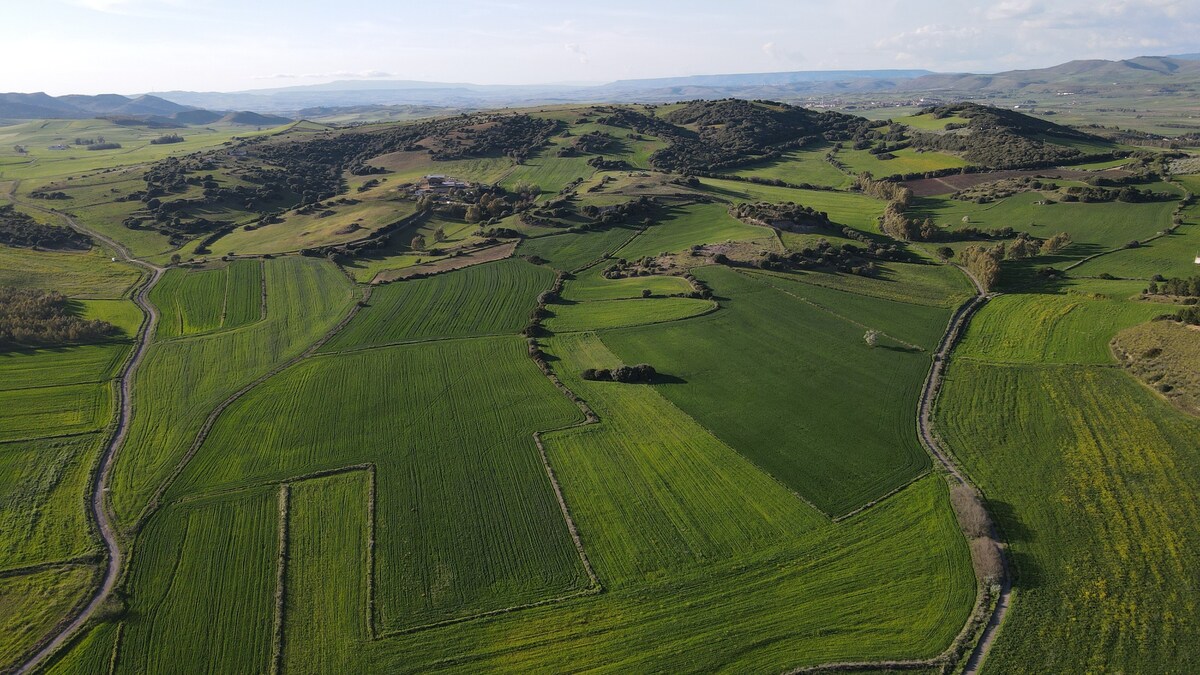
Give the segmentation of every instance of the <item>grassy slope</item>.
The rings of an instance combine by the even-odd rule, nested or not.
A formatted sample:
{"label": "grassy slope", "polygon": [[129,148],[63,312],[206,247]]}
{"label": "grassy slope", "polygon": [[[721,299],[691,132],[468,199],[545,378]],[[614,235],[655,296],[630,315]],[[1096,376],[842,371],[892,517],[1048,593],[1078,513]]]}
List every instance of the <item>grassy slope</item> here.
{"label": "grassy slope", "polygon": [[553,332],[569,332],[604,329],[674,321],[702,314],[715,308],[715,303],[709,300],[667,297],[645,298],[638,297],[634,299],[595,300],[572,304],[552,304],[549,308],[553,315],[544,321],[546,328]]}
{"label": "grassy slope", "polygon": [[[722,302],[722,310],[701,319],[608,332],[602,336],[606,344],[628,363],[646,362],[687,383],[658,385],[663,394],[724,440],[828,513],[844,513],[906,482],[930,465],[917,441],[913,419],[919,388],[929,366],[928,353],[866,347],[863,327],[732,270],[714,267],[697,270],[697,276],[708,281]],[[919,333],[918,323],[945,326],[947,311],[910,304],[893,332]],[[890,333],[894,322],[875,312],[891,312],[888,301],[846,296],[876,310],[846,318],[868,321]],[[754,405],[728,406],[748,393],[756,392]]]}
{"label": "grassy slope", "polygon": [[[953,228],[966,226],[984,228],[1012,227],[1038,237],[1047,238],[1059,232],[1067,232],[1075,243],[1067,252],[1080,256],[1119,247],[1134,239],[1145,239],[1168,227],[1171,214],[1177,203],[1170,201],[1135,204],[1119,202],[1101,203],[1061,203],[1039,205],[1034,203],[1044,198],[1041,193],[1027,192],[983,205],[941,197],[915,199],[913,213],[920,218],[931,217],[940,225]],[[963,216],[969,217],[970,223],[962,223]]]}
{"label": "grassy slope", "polygon": [[552,286],[554,274],[549,270],[515,258],[476,266],[428,278],[394,283],[377,288],[372,295],[369,305],[348,326],[325,345],[323,352],[425,339],[487,334],[516,333],[526,324],[528,312],[534,308],[538,294]]}
{"label": "grassy slope", "polygon": [[56,290],[75,298],[120,298],[126,293],[128,288],[138,280],[139,272],[132,265],[112,262],[101,252],[94,250],[90,253],[62,253],[13,248],[0,245],[0,286]]}
{"label": "grassy slope", "polygon": [[797,553],[756,564],[707,565],[642,587],[616,588],[599,596],[371,644],[369,667],[390,672],[422,672],[434,667],[507,672],[601,670],[628,672],[777,672],[798,665],[850,659],[879,659],[927,656],[940,652],[961,625],[973,599],[973,581],[965,551],[938,480],[930,477],[877,508],[841,525],[816,530],[796,542]]}
{"label": "grassy slope", "polygon": [[151,292],[150,299],[158,307],[160,314],[156,337],[162,339],[210,332],[223,328],[232,328],[259,320],[261,313],[261,293],[262,283],[259,262],[254,260],[239,260],[216,268],[196,269],[177,268],[169,270]]}

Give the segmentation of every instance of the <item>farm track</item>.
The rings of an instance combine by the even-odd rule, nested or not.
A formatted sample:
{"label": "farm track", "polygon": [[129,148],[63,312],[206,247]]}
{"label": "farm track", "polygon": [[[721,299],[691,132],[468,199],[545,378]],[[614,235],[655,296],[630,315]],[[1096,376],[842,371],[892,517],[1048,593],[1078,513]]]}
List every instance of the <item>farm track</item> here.
{"label": "farm track", "polygon": [[19,675],[33,671],[48,657],[69,641],[101,608],[116,586],[121,576],[122,554],[106,503],[107,486],[115,457],[124,443],[132,418],[132,379],[150,346],[159,318],[158,311],[149,300],[149,293],[166,272],[163,268],[135,258],[128,249],[116,241],[81,225],[70,215],[19,200],[15,195],[20,181],[13,181],[8,196],[12,202],[62,218],[71,228],[101,242],[113,251],[121,261],[139,266],[149,271],[151,275],[135,291],[132,298],[145,315],[135,340],[132,355],[126,362],[118,378],[117,394],[119,411],[111,438],[102,455],[92,483],[92,497],[89,504],[106,551],[103,580],[90,599],[68,623],[58,625],[54,634],[43,639],[41,647],[16,670]]}
{"label": "farm track", "polygon": [[[966,475],[942,445],[932,428],[932,415],[933,407],[941,388],[948,357],[960,338],[970,318],[979,308],[996,294],[988,293],[976,277],[964,268],[960,268],[976,288],[976,295],[956,312],[935,353],[934,362],[923,388],[919,406],[918,423],[919,435],[924,446],[960,484],[970,484]],[[977,675],[999,631],[1010,605],[1012,585],[1007,557],[1001,552],[1001,559],[1003,571],[997,600],[986,625],[964,666],[963,675]],[[997,542],[1002,541],[993,523],[992,533]]]}
{"label": "farm track", "polygon": [[[976,277],[965,269],[960,267],[975,288],[975,295],[955,311],[934,353],[932,366],[922,388],[917,417],[918,435],[923,446],[957,484],[971,485],[969,478],[943,446],[933,430],[932,414],[943,380],[947,360],[973,314],[986,302],[997,295],[986,291]],[[947,657],[951,657],[960,645],[971,637],[971,629],[979,613],[988,609],[981,599],[957,638],[942,654],[930,659],[872,662],[835,662],[799,668],[788,671],[789,675],[793,674],[883,669],[900,671],[926,669],[942,665]],[[1002,554],[1003,574],[998,595],[976,644],[965,661],[962,675],[977,675],[1002,625],[1011,603],[1011,573],[1006,556]],[[999,542],[1000,538],[993,524],[993,537]]]}

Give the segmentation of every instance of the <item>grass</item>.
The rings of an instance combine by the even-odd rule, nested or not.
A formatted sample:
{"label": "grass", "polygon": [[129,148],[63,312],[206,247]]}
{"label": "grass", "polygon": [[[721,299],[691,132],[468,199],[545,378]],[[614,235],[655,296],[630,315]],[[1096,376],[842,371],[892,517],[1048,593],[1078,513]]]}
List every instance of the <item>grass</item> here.
{"label": "grass", "polygon": [[[533,430],[561,426],[578,419],[580,413],[533,367],[521,337],[504,337],[416,344],[306,360],[251,392],[228,411],[170,494],[175,497],[371,462],[377,465],[375,618],[382,633],[577,592],[588,583],[532,441]],[[243,442],[246,427],[264,430],[252,446]],[[343,403],[330,406],[331,394]]]}
{"label": "grass", "polygon": [[[349,282],[332,264],[318,258],[288,257],[266,261],[265,282],[268,295],[266,320],[225,331],[153,343],[134,379],[133,404],[137,410],[112,476],[114,511],[121,525],[130,526],[158,486],[170,473],[189,448],[209,411],[230,395],[280,363],[303,352],[343,317],[353,301]],[[179,386],[182,377],[188,386]]]}
{"label": "grass", "polygon": [[0,391],[6,391],[105,381],[115,376],[128,351],[128,345],[120,343],[99,344],[0,352]]}
{"label": "grass", "polygon": [[93,569],[83,566],[64,566],[17,576],[0,578],[0,654],[4,655],[0,664],[10,666],[17,656],[29,649],[46,634],[89,588],[93,579]]}
{"label": "grass", "polygon": [[70,384],[65,385],[0,391],[0,409],[5,410],[5,425],[0,431],[0,442],[41,437],[84,433],[101,429],[108,423],[112,404],[112,393],[110,387],[91,384]]}
{"label": "grass", "polygon": [[1052,363],[1111,364],[1113,360],[1107,343],[1119,330],[1147,320],[1170,309],[1154,303],[1136,303],[1099,297],[1082,293],[1067,293],[1060,295],[1003,295],[988,302],[971,321],[956,354],[965,357],[999,363]]}
{"label": "grass", "polygon": [[942,265],[926,265],[890,262],[879,265],[879,273],[875,276],[864,276],[834,272],[795,272],[791,273],[759,272],[754,273],[883,299],[936,307],[956,307],[972,295],[970,283],[962,273],[953,267]]}
{"label": "grass", "polygon": [[242,260],[210,268],[171,268],[151,291],[150,298],[160,311],[156,338],[162,339],[206,333],[248,324],[261,318],[262,281],[259,260]]}
{"label": "grass", "polygon": [[778,159],[749,165],[732,172],[733,175],[744,177],[757,177],[780,180],[794,184],[803,184],[827,186],[842,189],[849,187],[854,179],[834,166],[824,158],[833,144],[822,143],[814,147],[786,152]]}
{"label": "grass", "polygon": [[309,215],[287,214],[281,222],[250,229],[238,229],[216,241],[210,248],[219,253],[257,254],[291,252],[309,248],[334,245],[365,238],[375,231],[416,212],[415,202],[397,199],[366,199],[355,205],[337,205],[332,207],[333,215],[323,216],[325,208]]}
{"label": "grass", "polygon": [[[593,562],[606,583],[618,587],[668,578],[678,570],[743,557],[750,551],[774,550],[827,523],[824,516],[781,486],[678,409],[652,387],[583,381],[578,375],[584,368],[613,368],[621,363],[592,332],[553,337],[546,351],[556,356],[555,371],[599,413],[602,423],[545,435],[547,449],[586,538]],[[655,489],[659,485],[672,485],[670,490]]]}
{"label": "grass", "polygon": [[475,335],[515,334],[524,326],[540,292],[550,289],[555,275],[549,270],[515,258],[468,268],[428,278],[399,282],[378,287],[372,295],[369,305],[347,326],[325,345],[322,351],[335,351],[407,341]]}
{"label": "grass", "polygon": [[928,478],[848,524],[818,529],[795,541],[797,553],[751,563],[710,564],[649,584],[611,590],[598,596],[369,644],[370,663],[383,671],[422,672],[435,668],[480,671],[504,670],[565,672],[593,668],[635,672],[779,672],[800,665],[842,660],[926,657],[941,651],[961,625],[973,600],[973,581],[965,549],[938,479]]}
{"label": "grass", "polygon": [[286,588],[283,623],[284,635],[283,669],[290,672],[333,672],[350,668],[361,671],[360,650],[355,646],[368,638],[367,612],[368,542],[372,535],[368,528],[368,473],[360,471],[297,482],[290,487],[287,538]]}
{"label": "grass", "polygon": [[582,233],[568,233],[523,240],[517,250],[520,255],[531,256],[535,255],[545,260],[555,268],[567,271],[577,270],[610,254],[637,233],[635,229],[617,226],[598,231]]}
{"label": "grass", "polygon": [[743,224],[731,216],[723,204],[695,204],[672,209],[670,214],[612,254],[613,257],[636,259],[646,256],[656,256],[665,252],[680,252],[694,245],[732,241],[770,241],[775,237],[770,229]]}
{"label": "grass", "polygon": [[847,166],[848,170],[855,174],[869,172],[874,176],[880,178],[897,174],[921,173],[949,168],[959,168],[967,165],[966,160],[954,155],[932,151],[920,151],[914,148],[906,148],[892,152],[894,158],[886,160],[882,159],[866,150],[842,150],[838,152],[837,159]]}
{"label": "grass", "polygon": [[662,296],[680,293],[690,293],[693,287],[683,277],[654,275],[642,277],[629,277],[618,279],[607,279],[600,275],[590,271],[565,284],[562,296],[566,301],[577,302],[640,298],[644,290],[649,290],[655,295]]}
{"label": "grass", "polygon": [[1193,212],[1188,220],[1174,232],[1137,248],[1123,249],[1084,263],[1071,270],[1071,275],[1084,276],[1098,276],[1105,273],[1124,278],[1138,278],[1148,280],[1155,275],[1162,275],[1166,277],[1186,277],[1195,274],[1198,267],[1193,260],[1200,254],[1200,226]]}
{"label": "grass", "polygon": [[886,206],[885,202],[857,193],[820,190],[808,190],[716,179],[701,179],[701,185],[714,195],[735,202],[746,202],[763,201],[773,203],[783,203],[792,202],[813,208],[827,213],[833,222],[865,232],[878,233],[878,220]]}
{"label": "grass", "polygon": [[100,623],[87,630],[77,642],[60,651],[50,658],[45,671],[51,675],[108,675],[114,646],[118,632],[118,623]]}
{"label": "grass", "polygon": [[967,469],[985,491],[1003,529],[1017,567],[1017,598],[987,662],[994,672],[1121,670],[1127,672],[1189,671],[1199,633],[1192,619],[1200,602],[1200,594],[1190,581],[1200,540],[1193,525],[1200,516],[1196,448],[1200,443],[1200,421],[1184,418],[1116,368],[991,365],[965,359],[952,362],[938,408],[938,424]]}
{"label": "grass", "polygon": [[716,306],[714,302],[707,300],[669,297],[639,298],[632,299],[595,300],[573,304],[552,304],[549,308],[553,315],[545,321],[546,328],[553,332],[572,332],[631,326],[674,321],[699,315],[713,310]]}
{"label": "grass", "polygon": [[590,177],[596,170],[587,164],[589,156],[567,157],[555,157],[552,150],[544,150],[537,156],[523,162],[507,173],[501,185],[507,189],[511,189],[519,183],[529,183],[539,186],[544,194],[555,194],[577,179]]}
{"label": "grass", "polygon": [[[1080,256],[1120,247],[1135,239],[1145,239],[1168,227],[1177,202],[1169,201],[1138,204],[1120,202],[1098,203],[1057,203],[1045,205],[1035,204],[1045,196],[1037,192],[1026,192],[987,204],[978,204],[941,197],[919,198],[914,200],[913,216],[921,218],[932,217],[937,224],[954,229],[961,227],[995,228],[1008,227],[1045,239],[1059,232],[1067,232],[1075,243],[1065,251],[1068,256]],[[963,217],[969,218],[969,223],[962,222]]]}
{"label": "grass", "polygon": [[265,672],[269,670],[278,548],[278,502],[276,490],[262,489],[171,506],[156,514],[138,541],[138,564],[129,571],[131,605],[118,655],[122,667],[139,672],[164,672],[186,664],[200,672]]}
{"label": "grass", "polygon": [[140,277],[140,273],[131,265],[109,261],[108,257],[95,250],[90,253],[63,253],[14,248],[0,245],[0,286],[56,290],[74,298],[121,298]]}
{"label": "grass", "polygon": [[0,570],[68,559],[96,551],[97,545],[89,518],[83,507],[89,488],[90,472],[103,439],[98,433],[64,438],[0,445]]}
{"label": "grass", "polygon": [[948,116],[937,118],[930,114],[919,114],[904,117],[894,118],[894,121],[920,131],[944,131],[947,124],[964,124],[969,123],[969,119],[956,116]]}
{"label": "grass", "polygon": [[[804,301],[802,283],[792,295],[727,268],[714,267],[697,269],[696,276],[708,282],[722,302],[721,311],[690,321],[606,332],[603,342],[627,363],[645,362],[684,383],[655,385],[662,394],[735,449],[829,514],[846,513],[910,480],[929,466],[929,459],[917,441],[913,417],[920,387],[929,366],[928,353],[910,351],[893,342],[873,350],[863,342],[864,324],[892,333],[919,334],[921,324],[945,327],[948,311],[916,305],[893,306],[887,301],[843,294],[847,304],[857,300],[863,312],[839,305],[848,315],[838,315]],[[750,391],[760,392],[753,405],[729,406]]]}
{"label": "grass", "polygon": [[1164,395],[1177,408],[1193,415],[1200,415],[1200,337],[1194,329],[1175,321],[1153,321],[1123,330],[1113,339],[1113,349],[1119,356],[1121,362],[1135,376]]}

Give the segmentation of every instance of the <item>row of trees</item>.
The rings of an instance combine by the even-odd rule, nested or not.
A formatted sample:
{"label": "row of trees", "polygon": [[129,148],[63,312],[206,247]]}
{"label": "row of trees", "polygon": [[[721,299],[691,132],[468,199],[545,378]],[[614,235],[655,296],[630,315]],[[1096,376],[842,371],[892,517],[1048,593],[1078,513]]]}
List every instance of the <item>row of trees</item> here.
{"label": "row of trees", "polygon": [[1150,294],[1156,294],[1187,297],[1200,297],[1200,275],[1184,278],[1174,278],[1152,281],[1146,291]]}

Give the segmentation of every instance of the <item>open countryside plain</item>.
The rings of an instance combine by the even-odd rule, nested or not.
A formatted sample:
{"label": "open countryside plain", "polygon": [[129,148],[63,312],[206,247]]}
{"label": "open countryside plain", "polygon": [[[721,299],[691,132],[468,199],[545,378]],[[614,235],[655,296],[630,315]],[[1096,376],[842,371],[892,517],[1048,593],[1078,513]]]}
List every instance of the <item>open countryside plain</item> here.
{"label": "open countryside plain", "polygon": [[[16,292],[59,291],[64,332],[50,341],[27,331],[0,344],[0,669],[22,672],[814,672],[826,670],[947,672],[1184,672],[1196,663],[1195,632],[1200,423],[1185,405],[1198,378],[1153,376],[1166,366],[1194,368],[1186,297],[1144,290],[1187,273],[1196,177],[1168,175],[1161,154],[974,103],[884,122],[770,102],[731,100],[663,105],[569,105],[474,113],[342,128],[296,123],[241,133],[219,125],[168,147],[149,146],[150,129],[88,123],[0,126],[33,147],[69,130],[119,137],[129,153],[0,154],[13,232],[87,237],[84,248],[0,245],[0,284]],[[1134,197],[1107,183],[979,181],[968,192],[914,198],[905,174],[996,171],[1022,165],[1034,134],[1060,164],[1105,167],[1119,154]],[[957,150],[921,134],[987,122],[1005,141],[994,148],[982,130]],[[1145,331],[1154,318],[1174,330],[1148,362]]]}

